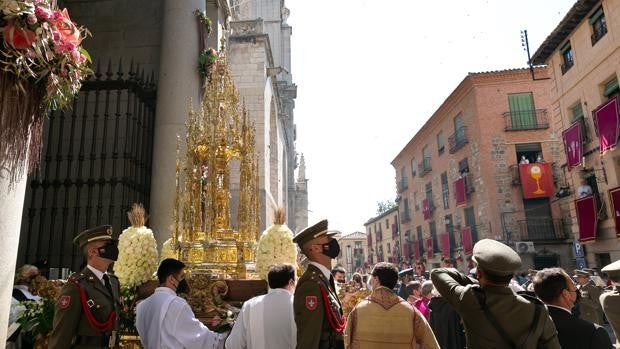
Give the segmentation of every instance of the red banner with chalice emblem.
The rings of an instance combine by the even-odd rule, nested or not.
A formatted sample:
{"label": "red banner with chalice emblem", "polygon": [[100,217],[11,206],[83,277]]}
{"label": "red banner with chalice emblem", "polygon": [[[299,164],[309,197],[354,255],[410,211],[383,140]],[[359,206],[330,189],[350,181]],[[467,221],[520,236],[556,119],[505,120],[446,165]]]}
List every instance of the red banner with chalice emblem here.
{"label": "red banner with chalice emblem", "polygon": [[553,176],[550,163],[541,162],[543,163],[521,164],[519,166],[520,177],[522,185],[523,198],[527,199],[536,198],[549,197],[554,194]]}

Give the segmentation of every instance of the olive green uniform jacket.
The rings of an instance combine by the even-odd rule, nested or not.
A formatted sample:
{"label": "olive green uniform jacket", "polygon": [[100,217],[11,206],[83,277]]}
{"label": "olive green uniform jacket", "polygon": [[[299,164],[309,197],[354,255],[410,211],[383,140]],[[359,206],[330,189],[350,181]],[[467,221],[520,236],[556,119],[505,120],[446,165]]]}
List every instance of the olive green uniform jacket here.
{"label": "olive green uniform jacket", "polygon": [[580,318],[594,323],[600,325],[604,324],[603,310],[599,298],[603,291],[600,287],[596,286],[592,280],[584,285],[579,285],[578,288],[581,297],[579,301]]}
{"label": "olive green uniform jacket", "polygon": [[[556,328],[545,307],[541,304],[542,310],[539,314],[538,323],[526,344],[527,337],[534,319],[535,309],[537,305],[516,294],[507,286],[489,286],[483,288],[486,298],[486,305],[504,330],[511,338],[518,348],[526,349],[535,348],[561,348],[557,336]],[[465,326],[468,348],[485,349],[510,347],[486,317],[473,288],[478,287],[474,280],[451,268],[441,268],[431,271],[431,279],[436,289],[455,309],[460,315]]]}
{"label": "olive green uniform jacket", "polygon": [[604,292],[600,297],[600,303],[609,322],[613,329],[616,339],[615,348],[620,349],[620,286],[616,286],[616,290]]}
{"label": "olive green uniform jacket", "polygon": [[338,314],[342,315],[342,311],[340,301],[334,289],[321,270],[314,265],[310,264],[297,283],[294,296],[294,313],[297,330],[297,349],[343,348],[344,344],[342,334],[338,334],[333,331],[328,321],[322,294],[320,290],[321,284],[327,290],[332,309]]}
{"label": "olive green uniform jacket", "polygon": [[[80,349],[109,348],[109,338],[112,334],[111,331],[104,333],[98,333],[90,325],[85,315],[79,290],[75,282],[77,282],[83,287],[90,310],[97,321],[105,322],[114,309],[117,314],[113,328],[118,334],[119,320],[119,314],[121,307],[119,282],[115,276],[108,274],[113,294],[111,295],[104,285],[89,268],[85,267],[81,272],[73,274],[63,288],[60,295],[56,306],[52,330],[49,341],[48,349],[67,349],[71,348]],[[118,338],[112,346],[117,348]]]}

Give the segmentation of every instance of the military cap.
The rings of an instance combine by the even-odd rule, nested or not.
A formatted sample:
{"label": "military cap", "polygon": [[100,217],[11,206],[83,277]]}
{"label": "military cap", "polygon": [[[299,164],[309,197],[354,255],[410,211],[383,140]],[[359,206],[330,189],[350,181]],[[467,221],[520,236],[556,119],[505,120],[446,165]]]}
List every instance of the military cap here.
{"label": "military cap", "polygon": [[475,244],[473,248],[473,254],[472,258],[476,261],[478,267],[484,271],[500,276],[511,275],[518,269],[521,267],[521,258],[512,248],[498,241],[490,239],[482,239]]}
{"label": "military cap", "polygon": [[620,282],[620,260],[619,260],[607,265],[601,269],[601,271],[607,274],[612,280],[616,282]]}
{"label": "military cap", "polygon": [[413,272],[414,270],[413,268],[409,268],[407,269],[401,270],[398,274],[399,277],[403,277],[407,275],[412,276],[413,276]]}
{"label": "military cap", "polygon": [[328,231],[328,220],[324,219],[313,225],[306,228],[300,232],[293,238],[293,242],[298,244],[301,247],[306,243],[316,238],[323,236],[332,236],[338,234],[332,231],[332,232]]}
{"label": "military cap", "polygon": [[112,225],[103,225],[97,227],[91,228],[83,231],[79,234],[73,239],[73,243],[81,249],[86,243],[99,240],[115,240],[112,236]]}
{"label": "military cap", "polygon": [[573,277],[584,277],[588,278],[590,277],[590,273],[584,270],[575,269]]}

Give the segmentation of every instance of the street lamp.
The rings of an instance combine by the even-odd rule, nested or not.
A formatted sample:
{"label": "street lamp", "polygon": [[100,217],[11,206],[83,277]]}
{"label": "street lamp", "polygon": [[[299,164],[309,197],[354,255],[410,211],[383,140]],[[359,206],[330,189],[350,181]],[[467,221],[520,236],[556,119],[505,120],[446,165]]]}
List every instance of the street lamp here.
{"label": "street lamp", "polygon": [[348,274],[349,272],[351,276],[352,274],[352,261],[351,246],[349,243],[346,247],[347,252],[346,255],[346,259],[348,267]]}

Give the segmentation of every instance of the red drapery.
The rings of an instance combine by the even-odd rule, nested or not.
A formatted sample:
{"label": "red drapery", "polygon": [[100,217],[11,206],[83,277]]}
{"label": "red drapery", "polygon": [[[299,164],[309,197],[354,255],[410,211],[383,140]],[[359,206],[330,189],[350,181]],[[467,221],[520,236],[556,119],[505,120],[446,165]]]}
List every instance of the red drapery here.
{"label": "red drapery", "polygon": [[567,162],[567,167],[569,171],[573,168],[581,165],[583,157],[582,131],[580,122],[574,122],[571,126],[562,132]]}
{"label": "red drapery", "polygon": [[597,210],[595,197],[591,195],[586,197],[575,200],[576,209],[579,228],[579,240],[583,243],[594,241],[596,239],[597,225]]}
{"label": "red drapery", "polygon": [[423,208],[423,216],[425,220],[429,220],[431,217],[431,213],[429,201],[426,197],[422,202]]}
{"label": "red drapery", "polygon": [[430,237],[426,239],[426,248],[425,246],[427,257],[429,258],[433,258],[434,256],[433,241],[432,237]]}
{"label": "red drapery", "polygon": [[447,258],[451,257],[450,248],[450,240],[449,233],[447,232],[443,234],[442,235],[442,255]]}
{"label": "red drapery", "polygon": [[469,226],[466,226],[462,228],[462,242],[463,250],[466,255],[471,255],[473,251],[473,243],[471,229]]}
{"label": "red drapery", "polygon": [[455,188],[456,206],[458,207],[466,204],[466,193],[465,178],[463,177],[459,177],[455,182]]}
{"label": "red drapery", "polygon": [[614,217],[615,227],[616,231],[616,235],[619,239],[620,237],[620,187],[615,187],[617,188],[611,189],[609,190],[610,200]]}
{"label": "red drapery", "polygon": [[528,199],[535,198],[548,197],[552,196],[554,192],[553,175],[550,163],[542,162],[544,163],[523,164],[519,164],[519,169],[522,186],[523,198]]}
{"label": "red drapery", "polygon": [[416,240],[414,240],[413,243],[413,252],[415,261],[418,261],[420,258],[420,241]]}
{"label": "red drapery", "polygon": [[599,150],[601,154],[605,153],[606,151],[614,148],[617,144],[619,132],[620,124],[618,106],[618,98],[616,95],[615,97],[602,104],[593,111],[593,118],[596,127],[599,140]]}

